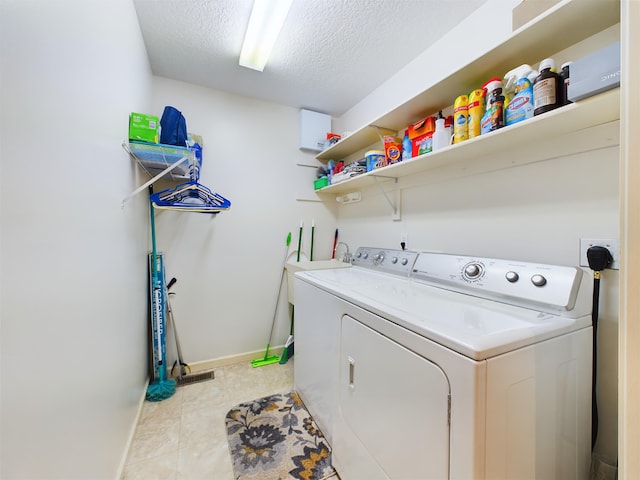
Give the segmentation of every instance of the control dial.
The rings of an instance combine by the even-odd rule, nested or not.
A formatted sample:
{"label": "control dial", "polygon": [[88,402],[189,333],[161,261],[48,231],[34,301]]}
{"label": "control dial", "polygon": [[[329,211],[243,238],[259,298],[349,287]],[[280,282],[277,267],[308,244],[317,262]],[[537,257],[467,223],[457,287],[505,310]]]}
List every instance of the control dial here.
{"label": "control dial", "polygon": [[505,274],[506,279],[511,283],[514,283],[518,281],[519,280],[519,276],[517,272],[511,271],[510,271]]}
{"label": "control dial", "polygon": [[475,262],[471,262],[464,266],[463,274],[466,279],[472,280],[476,280],[481,276],[483,272],[483,268],[482,264]]}
{"label": "control dial", "polygon": [[373,256],[373,262],[375,265],[379,265],[384,259],[384,252],[381,251]]}
{"label": "control dial", "polygon": [[540,287],[544,286],[547,282],[546,278],[540,274],[536,274],[531,277],[531,281],[535,286]]}

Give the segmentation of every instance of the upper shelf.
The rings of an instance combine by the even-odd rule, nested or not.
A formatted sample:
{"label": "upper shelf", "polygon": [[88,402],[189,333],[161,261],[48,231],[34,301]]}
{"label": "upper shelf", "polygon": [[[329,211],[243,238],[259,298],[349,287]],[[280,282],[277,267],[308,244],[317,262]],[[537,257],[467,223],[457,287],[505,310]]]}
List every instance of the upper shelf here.
{"label": "upper shelf", "polygon": [[[322,188],[317,193],[343,194],[370,185],[376,177],[387,178],[400,178],[447,165],[457,164],[463,166],[478,162],[483,157],[504,151],[511,151],[517,145],[524,146],[541,139],[551,139],[576,132],[584,131],[590,127],[608,123],[619,119],[620,105],[620,89],[614,89],[518,123],[446,148],[359,175],[339,183]],[[591,139],[590,149],[609,145],[612,139]],[[537,157],[518,156],[517,162],[520,164],[537,161]],[[570,145],[566,147],[577,153],[581,145],[575,147]]]}
{"label": "upper shelf", "polygon": [[472,91],[488,79],[523,63],[535,64],[549,55],[569,47],[619,22],[620,18],[620,6],[618,0],[563,0],[536,19],[517,30],[506,40],[490,51],[442,79],[421,93],[359,129],[317,155],[317,160],[326,161],[331,159],[339,160],[372,144],[378,139],[378,134],[372,125],[397,132],[419,119],[450,106],[460,93]]}

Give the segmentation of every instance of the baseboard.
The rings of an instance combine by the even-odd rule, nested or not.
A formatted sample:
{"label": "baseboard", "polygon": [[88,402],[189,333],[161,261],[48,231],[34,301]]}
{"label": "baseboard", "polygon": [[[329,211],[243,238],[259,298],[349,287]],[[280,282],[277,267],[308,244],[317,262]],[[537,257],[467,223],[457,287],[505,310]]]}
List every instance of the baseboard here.
{"label": "baseboard", "polygon": [[[258,358],[262,358],[265,353],[265,349],[257,351],[234,355],[208,360],[190,363],[189,364],[192,373],[196,373],[220,367],[245,362],[249,362]],[[269,355],[281,355],[284,350],[284,346],[278,346],[280,347],[275,347],[269,350]]]}
{"label": "baseboard", "polygon": [[149,384],[149,379],[147,379],[144,385],[140,399],[139,399],[137,412],[133,423],[130,430],[117,473],[115,480],[121,480],[128,458],[132,444],[140,418],[142,414],[142,410],[146,399],[146,394]]}

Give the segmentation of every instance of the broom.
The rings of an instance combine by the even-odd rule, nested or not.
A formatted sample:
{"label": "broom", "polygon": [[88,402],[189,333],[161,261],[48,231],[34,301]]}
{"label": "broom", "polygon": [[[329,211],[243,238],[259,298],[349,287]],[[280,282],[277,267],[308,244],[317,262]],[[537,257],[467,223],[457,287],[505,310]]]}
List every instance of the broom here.
{"label": "broom", "polygon": [[[153,382],[149,384],[146,394],[146,400],[153,402],[161,401],[171,397],[176,392],[176,382],[172,379],[168,379],[166,373],[166,367],[164,360],[166,350],[165,335],[164,303],[162,297],[162,290],[163,286],[158,267],[158,257],[156,249],[154,207],[150,201],[150,217],[152,240],[151,271],[152,286],[152,297],[151,301],[152,311],[154,374]],[[149,186],[149,192],[152,193],[152,186]]]}
{"label": "broom", "polygon": [[[282,364],[286,364],[288,360],[294,353],[294,310],[295,306],[291,305],[291,310],[290,331],[281,356],[279,363]],[[301,243],[302,237],[303,223],[302,221],[299,230],[298,247],[296,261],[299,262],[301,253]],[[313,243],[314,225],[314,221],[312,221],[311,240],[311,247],[310,260],[312,260],[313,252]]]}
{"label": "broom", "polygon": [[259,367],[279,362],[279,357],[277,355],[269,356],[270,344],[271,343],[275,324],[278,304],[278,299],[280,294],[280,290],[285,273],[285,269],[289,246],[291,241],[291,234],[289,231],[286,241],[285,255],[283,260],[281,277],[277,292],[276,301],[269,339],[266,348],[265,353],[263,358],[259,358],[251,361],[252,367]]}

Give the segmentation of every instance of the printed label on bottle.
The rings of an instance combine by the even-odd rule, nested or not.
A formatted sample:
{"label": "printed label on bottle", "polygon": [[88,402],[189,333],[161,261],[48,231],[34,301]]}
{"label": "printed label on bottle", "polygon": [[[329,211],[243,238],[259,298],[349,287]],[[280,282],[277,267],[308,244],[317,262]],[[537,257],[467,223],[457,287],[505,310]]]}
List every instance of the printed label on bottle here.
{"label": "printed label on bottle", "polygon": [[556,96],[556,82],[554,78],[547,78],[537,82],[534,86],[534,108],[536,109],[550,105],[555,105],[557,101]]}

